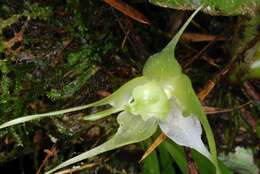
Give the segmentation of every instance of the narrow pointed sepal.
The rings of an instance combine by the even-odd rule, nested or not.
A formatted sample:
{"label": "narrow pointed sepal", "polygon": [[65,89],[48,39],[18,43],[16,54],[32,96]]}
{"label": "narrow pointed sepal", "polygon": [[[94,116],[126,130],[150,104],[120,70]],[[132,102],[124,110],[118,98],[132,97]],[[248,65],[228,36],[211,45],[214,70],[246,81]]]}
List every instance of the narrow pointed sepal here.
{"label": "narrow pointed sepal", "polygon": [[54,172],[60,169],[76,163],[86,159],[97,155],[117,148],[123,146],[134,143],[140,142],[148,138],[154,134],[156,130],[158,125],[158,121],[157,120],[152,118],[146,121],[145,121],[138,115],[133,115],[125,111],[120,113],[117,119],[117,120],[119,124],[119,128],[117,132],[111,139],[104,143],[88,151],[68,160],[62,163],[53,169],[47,172],[46,174],[49,174]]}
{"label": "narrow pointed sepal", "polygon": [[87,104],[89,105],[86,105],[70,108],[57,111],[47,112],[49,113],[37,114],[24,116],[10,121],[4,123],[0,125],[0,129],[1,129],[12,126],[23,123],[34,120],[39,119],[46,117],[49,117],[56,116],[64,114],[81,110],[88,108],[92,106],[92,104]]}
{"label": "narrow pointed sepal", "polygon": [[195,10],[192,14],[186,21],[184,24],[176,34],[173,38],[162,51],[151,56],[149,58],[146,62],[143,69],[143,75],[148,78],[156,80],[157,82],[164,83],[169,80],[169,78],[175,77],[181,74],[182,72],[181,67],[177,61],[175,57],[175,49],[178,42],[180,38],[184,31],[197,13],[201,10],[202,6],[201,6]]}
{"label": "narrow pointed sepal", "polygon": [[[131,97],[132,93],[132,91],[136,86],[141,85],[147,82],[147,79],[144,77],[138,77],[130,81],[125,84],[112,94],[109,96],[105,98],[95,102],[89,104],[71,108],[41,114],[37,114],[25,116],[9,121],[0,125],[0,129],[1,129],[19,124],[34,120],[39,119],[46,117],[56,116],[72,112],[78,111],[92,107],[96,107],[104,105],[110,105],[114,108],[113,112],[116,112],[122,110],[126,104],[127,104]],[[98,117],[102,118],[109,115],[105,112],[98,114],[96,116],[91,119],[97,119]],[[111,110],[110,111],[112,114]]]}
{"label": "narrow pointed sepal", "polygon": [[118,112],[122,110],[115,108],[110,108],[108,109],[107,109],[103,111],[99,112],[89,115],[83,117],[84,120],[90,121],[94,121],[105,117]]}

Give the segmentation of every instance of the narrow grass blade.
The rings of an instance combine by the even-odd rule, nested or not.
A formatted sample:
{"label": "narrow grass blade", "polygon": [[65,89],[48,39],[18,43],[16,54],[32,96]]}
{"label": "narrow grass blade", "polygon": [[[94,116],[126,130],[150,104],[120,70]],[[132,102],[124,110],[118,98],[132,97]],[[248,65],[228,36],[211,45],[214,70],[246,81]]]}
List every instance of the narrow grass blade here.
{"label": "narrow grass blade", "polygon": [[[160,165],[156,151],[153,151],[143,162],[142,170],[142,174],[160,174]],[[143,148],[144,149],[148,148],[148,144],[152,143],[152,141],[153,140],[149,139],[146,141],[141,143],[141,144]]]}
{"label": "narrow grass blade", "polygon": [[185,153],[183,147],[180,146],[174,143],[169,141],[170,140],[167,140],[163,142],[160,146],[161,146],[166,149],[177,164],[181,170],[183,174],[188,174],[189,168],[188,170],[188,165]]}
{"label": "narrow grass blade", "polygon": [[[197,168],[200,174],[210,174],[208,173],[212,174],[216,173],[216,171],[215,167],[207,158],[196,151],[194,150],[191,151],[191,152],[193,160],[195,161]],[[219,162],[219,166],[222,174],[233,174],[233,172],[231,172],[220,160]]]}
{"label": "narrow grass blade", "polygon": [[173,165],[174,160],[171,157],[169,152],[164,146],[160,145],[158,148],[159,155],[160,159],[161,169],[161,174],[174,174],[176,173]]}

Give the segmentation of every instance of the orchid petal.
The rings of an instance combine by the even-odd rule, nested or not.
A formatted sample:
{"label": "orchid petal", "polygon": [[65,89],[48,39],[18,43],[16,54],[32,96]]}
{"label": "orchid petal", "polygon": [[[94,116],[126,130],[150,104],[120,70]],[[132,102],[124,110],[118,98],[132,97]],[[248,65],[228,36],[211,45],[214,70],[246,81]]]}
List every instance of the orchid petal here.
{"label": "orchid petal", "polygon": [[206,147],[203,143],[201,139],[202,129],[198,118],[192,115],[185,117],[183,116],[182,111],[178,105],[175,101],[176,100],[171,100],[171,110],[169,114],[168,120],[165,122],[160,122],[159,125],[161,129],[171,140],[180,145],[192,148],[196,150],[205,156],[210,159],[210,154]]}
{"label": "orchid petal", "polygon": [[117,132],[111,139],[104,143],[90,150],[79,155],[64,162],[53,169],[47,172],[46,174],[49,174],[62,168],[78,162],[88,158],[90,158],[97,155],[117,148],[123,146],[134,143],[140,142],[148,138],[154,134],[157,128],[158,122],[156,119],[152,118],[148,119],[150,120],[145,121],[138,115],[133,115],[125,111],[120,113],[117,119],[117,120],[119,124],[119,128]]}

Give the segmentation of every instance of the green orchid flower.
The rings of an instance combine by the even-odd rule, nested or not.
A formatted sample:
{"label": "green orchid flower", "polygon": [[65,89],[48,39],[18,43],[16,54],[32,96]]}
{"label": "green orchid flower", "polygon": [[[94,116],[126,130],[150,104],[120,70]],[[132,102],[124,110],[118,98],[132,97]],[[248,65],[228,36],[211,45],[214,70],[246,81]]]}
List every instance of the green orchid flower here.
{"label": "green orchid flower", "polygon": [[[64,162],[46,173],[48,174],[75,163],[113,149],[115,149],[130,144],[140,142],[152,136],[156,131],[159,126],[164,133],[173,141],[177,144],[192,148],[196,150],[213,162],[218,174],[220,171],[218,165],[216,148],[213,134],[205,114],[199,101],[194,91],[190,80],[182,71],[181,67],[175,58],[174,52],[178,41],[181,35],[189,23],[202,7],[201,6],[193,13],[175,36],[165,48],[160,52],[150,57],[145,64],[143,71],[143,76],[135,78],[125,84],[111,95],[99,101],[87,105],[43,114],[39,114],[22,117],[5,123],[0,125],[0,129],[10,126],[36,119],[49,116],[53,116],[85,109],[92,107],[98,107],[104,105],[111,105],[109,109],[84,117],[84,120],[92,121],[106,117],[114,113],[119,113],[117,120],[119,124],[119,128],[114,136],[106,142],[88,151],[70,159]],[[210,149],[210,153],[201,139],[202,130],[201,125],[202,124],[206,134]]]}

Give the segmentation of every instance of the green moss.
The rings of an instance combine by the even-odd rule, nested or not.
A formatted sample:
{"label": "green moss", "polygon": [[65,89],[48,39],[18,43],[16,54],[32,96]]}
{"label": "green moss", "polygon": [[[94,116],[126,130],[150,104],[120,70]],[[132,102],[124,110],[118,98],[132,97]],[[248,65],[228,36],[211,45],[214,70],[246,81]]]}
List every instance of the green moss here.
{"label": "green moss", "polygon": [[53,100],[58,100],[65,99],[71,97],[76,93],[80,91],[80,90],[97,71],[99,68],[95,64],[99,62],[100,58],[100,57],[95,49],[95,46],[89,45],[84,45],[80,50],[70,53],[67,58],[67,62],[64,66],[65,68],[64,73],[69,70],[71,75],[71,79],[70,77],[67,83],[65,78],[63,81],[64,81],[63,87],[60,89],[51,89],[47,94],[48,97]]}

